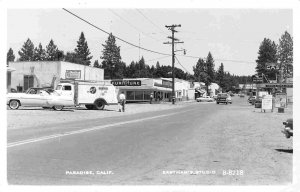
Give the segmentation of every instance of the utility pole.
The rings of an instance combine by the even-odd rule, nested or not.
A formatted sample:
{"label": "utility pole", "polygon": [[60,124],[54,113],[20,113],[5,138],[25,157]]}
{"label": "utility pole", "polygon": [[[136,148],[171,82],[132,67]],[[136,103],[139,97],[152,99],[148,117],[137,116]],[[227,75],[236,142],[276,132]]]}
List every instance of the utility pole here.
{"label": "utility pole", "polygon": [[177,43],[183,43],[185,42],[180,42],[179,40],[174,37],[174,33],[179,31],[176,31],[175,28],[177,27],[181,27],[180,23],[179,25],[168,25],[170,26],[166,25],[165,27],[172,32],[172,36],[170,37],[169,35],[168,39],[169,38],[173,41],[171,42],[164,42],[164,44],[172,44],[172,104],[175,104],[175,75],[174,71],[175,57],[174,44]]}

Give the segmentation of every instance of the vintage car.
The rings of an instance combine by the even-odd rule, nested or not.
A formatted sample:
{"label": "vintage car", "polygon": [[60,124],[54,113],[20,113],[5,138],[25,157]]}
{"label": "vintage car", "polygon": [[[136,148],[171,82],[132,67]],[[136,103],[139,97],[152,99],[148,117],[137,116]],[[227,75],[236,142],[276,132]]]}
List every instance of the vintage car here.
{"label": "vintage car", "polygon": [[262,106],[262,99],[263,98],[259,97],[255,99],[254,102],[254,107],[257,108],[261,108]]}
{"label": "vintage car", "polygon": [[250,104],[254,105],[255,104],[256,96],[249,96],[248,101]]}
{"label": "vintage car", "polygon": [[284,135],[285,133],[286,138],[291,138],[289,137],[293,136],[293,118],[290,118],[288,119],[284,122],[283,123],[284,127],[282,131],[281,131]]}
{"label": "vintage car", "polygon": [[213,102],[214,100],[214,99],[208,96],[203,96],[205,97],[200,97],[196,98],[196,101],[199,102]]}
{"label": "vintage car", "polygon": [[232,104],[232,100],[229,94],[227,93],[219,93],[217,96],[216,104],[217,102],[217,104],[222,103],[228,104],[228,103]]}
{"label": "vintage car", "polygon": [[56,110],[62,110],[64,106],[72,106],[74,105],[73,98],[72,98],[68,96],[63,96],[59,94],[55,91],[50,89],[40,88],[30,88],[24,93],[8,93],[7,96],[7,105],[8,105],[10,109],[17,109],[21,106],[26,107],[35,107],[52,108]]}

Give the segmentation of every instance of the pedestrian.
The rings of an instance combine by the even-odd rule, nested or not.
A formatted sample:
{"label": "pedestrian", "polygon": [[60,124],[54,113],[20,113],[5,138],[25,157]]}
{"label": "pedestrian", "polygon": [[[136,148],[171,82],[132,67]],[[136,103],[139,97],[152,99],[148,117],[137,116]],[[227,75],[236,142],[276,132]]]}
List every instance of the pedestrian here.
{"label": "pedestrian", "polygon": [[120,105],[119,112],[121,112],[121,108],[122,106],[122,111],[125,112],[125,108],[126,98],[124,92],[120,92],[122,93],[119,95],[119,103]]}
{"label": "pedestrian", "polygon": [[150,96],[150,104],[152,104],[153,98],[153,93],[151,93]]}

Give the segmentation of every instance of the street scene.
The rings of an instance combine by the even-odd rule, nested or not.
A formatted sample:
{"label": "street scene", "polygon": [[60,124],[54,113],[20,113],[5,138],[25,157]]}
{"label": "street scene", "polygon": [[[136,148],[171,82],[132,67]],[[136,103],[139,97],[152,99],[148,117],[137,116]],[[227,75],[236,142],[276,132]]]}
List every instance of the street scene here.
{"label": "street scene", "polygon": [[[138,104],[128,104],[127,108],[128,114],[118,113],[116,108],[110,108],[105,111],[89,111],[85,109],[59,111],[57,116],[56,111],[48,110],[42,110],[35,108],[8,111],[8,180],[10,184],[19,184],[42,185],[48,184],[63,185],[86,185],[90,184],[127,185],[186,185],[190,184],[205,185],[222,185],[226,184],[237,185],[264,185],[289,184],[292,180],[292,157],[293,151],[291,139],[286,139],[280,131],[282,122],[292,115],[291,106],[287,109],[286,113],[263,113],[248,103],[246,98],[234,97],[232,105],[209,103],[186,102],[174,105],[170,104],[147,104],[136,106]],[[25,125],[15,122],[27,122]]]}
{"label": "street scene", "polygon": [[293,109],[294,105],[293,64],[293,9],[157,9],[82,9],[57,8],[53,9],[7,9],[8,26],[6,76],[7,148],[7,185],[196,185],[228,185],[249,186],[278,185],[291,186],[295,180],[293,173]]}

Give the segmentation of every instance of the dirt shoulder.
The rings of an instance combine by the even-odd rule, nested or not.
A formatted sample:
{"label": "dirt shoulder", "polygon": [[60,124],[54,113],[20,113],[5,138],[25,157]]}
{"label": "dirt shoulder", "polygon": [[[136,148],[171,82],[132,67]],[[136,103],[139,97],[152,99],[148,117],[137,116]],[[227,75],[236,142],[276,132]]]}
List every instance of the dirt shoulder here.
{"label": "dirt shoulder", "polygon": [[127,104],[125,112],[119,112],[119,107],[116,105],[106,106],[104,110],[88,110],[84,107],[75,108],[67,108],[62,111],[57,111],[50,109],[43,109],[39,107],[33,107],[21,108],[18,110],[7,110],[7,126],[8,130],[13,129],[18,129],[28,127],[32,127],[41,126],[49,124],[56,124],[60,122],[66,122],[82,120],[82,121],[90,119],[102,118],[129,115],[146,112],[155,111],[166,110],[175,108],[179,108],[189,104],[191,102],[181,102],[174,105],[170,103],[152,104]]}

